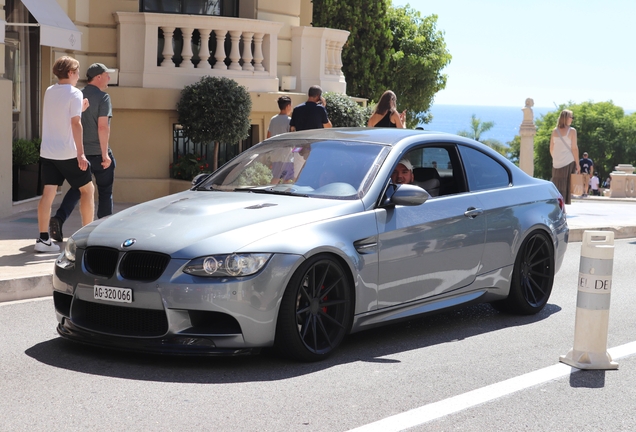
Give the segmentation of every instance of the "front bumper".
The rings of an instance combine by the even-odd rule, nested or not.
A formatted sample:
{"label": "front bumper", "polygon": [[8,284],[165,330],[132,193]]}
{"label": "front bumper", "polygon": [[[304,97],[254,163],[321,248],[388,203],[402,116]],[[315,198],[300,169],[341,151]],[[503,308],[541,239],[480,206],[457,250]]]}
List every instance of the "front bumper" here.
{"label": "front bumper", "polygon": [[260,348],[228,348],[216,347],[212,338],[193,336],[175,335],[153,338],[135,338],[109,335],[90,331],[74,325],[70,319],[64,317],[57,328],[58,334],[66,339],[87,345],[126,351],[170,355],[207,356],[233,356],[255,354],[259,352]]}
{"label": "front bumper", "polygon": [[[303,258],[297,255],[279,254],[273,256],[261,272],[251,277],[235,278],[207,278],[192,276],[181,272],[186,261],[172,260],[160,278],[152,283],[127,280],[116,274],[109,278],[98,278],[81,268],[81,256],[72,267],[58,259],[53,277],[54,299],[59,334],[64,338],[85,344],[122,350],[166,354],[211,355],[240,355],[273,345],[280,301],[291,276]],[[133,289],[133,303],[116,303],[93,298],[93,289],[95,285]]]}

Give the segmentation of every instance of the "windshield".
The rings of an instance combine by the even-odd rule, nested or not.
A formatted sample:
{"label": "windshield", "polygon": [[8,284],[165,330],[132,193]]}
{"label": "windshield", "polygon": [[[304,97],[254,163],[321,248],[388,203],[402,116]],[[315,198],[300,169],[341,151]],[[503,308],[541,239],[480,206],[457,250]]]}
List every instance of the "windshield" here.
{"label": "windshield", "polygon": [[362,197],[369,186],[388,151],[387,147],[376,144],[334,141],[311,141],[290,139],[258,145],[242,153],[223,167],[199,186],[197,190],[243,191],[343,199],[356,199]]}

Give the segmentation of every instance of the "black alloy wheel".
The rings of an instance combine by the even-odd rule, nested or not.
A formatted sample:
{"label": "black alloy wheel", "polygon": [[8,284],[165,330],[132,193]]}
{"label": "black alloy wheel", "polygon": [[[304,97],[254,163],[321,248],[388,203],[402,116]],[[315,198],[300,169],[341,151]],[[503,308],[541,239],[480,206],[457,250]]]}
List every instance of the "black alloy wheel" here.
{"label": "black alloy wheel", "polygon": [[536,230],[526,238],[520,248],[515,261],[509,295],[507,299],[491,303],[495,308],[501,311],[524,315],[536,314],[546,305],[552,290],[555,272],[554,253],[552,243],[546,234]]}
{"label": "black alloy wheel", "polygon": [[294,359],[304,361],[317,361],[327,357],[338,347],[350,329],[353,316],[353,299],[349,278],[337,260],[328,255],[317,255],[302,264],[292,277],[281,302],[276,333],[276,347],[285,355]]}

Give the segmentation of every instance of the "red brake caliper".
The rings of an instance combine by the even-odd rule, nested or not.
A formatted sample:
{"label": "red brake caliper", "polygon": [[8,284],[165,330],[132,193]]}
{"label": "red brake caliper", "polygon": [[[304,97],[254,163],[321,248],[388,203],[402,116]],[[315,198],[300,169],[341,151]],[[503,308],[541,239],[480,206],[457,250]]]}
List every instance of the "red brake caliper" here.
{"label": "red brake caliper", "polygon": [[[322,307],[322,312],[326,314],[327,312],[327,307],[325,306],[326,307]],[[326,296],[322,298],[323,302],[326,302],[328,298],[328,296]],[[323,290],[325,289],[324,284],[321,288],[321,290]]]}

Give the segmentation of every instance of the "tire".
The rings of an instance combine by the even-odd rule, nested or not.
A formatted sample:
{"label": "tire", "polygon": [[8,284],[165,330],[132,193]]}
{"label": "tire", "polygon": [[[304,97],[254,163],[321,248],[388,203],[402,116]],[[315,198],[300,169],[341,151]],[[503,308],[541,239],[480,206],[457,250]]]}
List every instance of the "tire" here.
{"label": "tire", "polygon": [[297,360],[308,362],[318,361],[326,358],[337,349],[350,329],[353,317],[353,295],[349,278],[339,262],[331,256],[323,254],[314,256],[302,264],[292,277],[284,293],[279,312],[276,330],[275,345],[284,356]]}
{"label": "tire", "polygon": [[509,295],[507,299],[491,303],[494,308],[500,311],[522,315],[531,315],[540,312],[547,303],[552,289],[555,273],[554,252],[552,243],[546,234],[540,231],[535,231],[524,240],[515,259]]}

